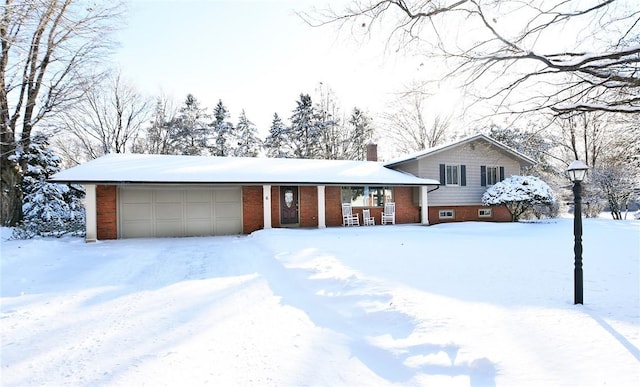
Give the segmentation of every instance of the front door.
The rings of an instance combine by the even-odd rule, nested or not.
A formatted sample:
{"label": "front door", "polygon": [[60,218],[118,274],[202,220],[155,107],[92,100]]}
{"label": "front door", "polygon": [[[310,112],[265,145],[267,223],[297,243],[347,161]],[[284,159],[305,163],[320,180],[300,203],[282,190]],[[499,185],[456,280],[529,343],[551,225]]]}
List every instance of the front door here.
{"label": "front door", "polygon": [[281,225],[288,225],[295,224],[299,223],[298,214],[298,187],[290,186],[283,186],[280,190]]}

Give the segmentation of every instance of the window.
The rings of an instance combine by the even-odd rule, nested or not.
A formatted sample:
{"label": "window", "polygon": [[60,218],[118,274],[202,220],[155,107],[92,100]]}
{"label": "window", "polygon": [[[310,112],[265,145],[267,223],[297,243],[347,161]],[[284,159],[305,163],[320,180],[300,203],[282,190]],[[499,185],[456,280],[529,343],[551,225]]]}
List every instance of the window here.
{"label": "window", "polygon": [[487,167],[487,185],[493,185],[498,182],[498,167]]}
{"label": "window", "polygon": [[490,209],[479,209],[478,212],[478,217],[491,217],[492,215],[492,209],[488,208]]}
{"label": "window", "polygon": [[377,187],[361,186],[359,187],[342,187],[341,194],[342,203],[350,203],[354,207],[383,207],[385,202],[389,202],[393,201],[393,190],[389,187]]}
{"label": "window", "polygon": [[455,211],[452,209],[448,209],[444,210],[439,210],[439,218],[442,219],[451,219],[455,218]]}
{"label": "window", "polygon": [[482,165],[480,170],[481,176],[481,186],[490,186],[495,184],[503,180],[504,180],[504,167],[500,166],[486,166]]}
{"label": "window", "polygon": [[446,185],[457,185],[459,184],[458,171],[458,166],[456,165],[446,165]]}
{"label": "window", "polygon": [[444,164],[440,164],[440,181],[442,185],[451,186],[466,186],[466,165]]}

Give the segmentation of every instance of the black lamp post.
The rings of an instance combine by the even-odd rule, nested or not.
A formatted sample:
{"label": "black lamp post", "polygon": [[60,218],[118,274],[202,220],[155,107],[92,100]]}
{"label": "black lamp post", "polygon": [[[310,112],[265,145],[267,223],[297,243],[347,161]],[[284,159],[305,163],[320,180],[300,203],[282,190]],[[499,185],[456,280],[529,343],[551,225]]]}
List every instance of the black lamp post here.
{"label": "black lamp post", "polygon": [[574,254],[575,258],[574,265],[574,304],[583,304],[583,280],[582,257],[582,225],[581,204],[582,200],[581,195],[581,182],[584,180],[588,167],[584,162],[577,160],[570,164],[567,170],[570,178],[574,183],[573,187],[574,201]]}

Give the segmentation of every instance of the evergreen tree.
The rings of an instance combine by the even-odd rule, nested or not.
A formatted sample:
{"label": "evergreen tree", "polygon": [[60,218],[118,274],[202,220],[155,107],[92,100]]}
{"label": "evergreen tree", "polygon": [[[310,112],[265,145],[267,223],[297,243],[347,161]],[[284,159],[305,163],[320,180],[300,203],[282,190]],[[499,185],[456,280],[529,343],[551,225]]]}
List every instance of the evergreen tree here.
{"label": "evergreen tree", "polygon": [[321,133],[315,109],[314,109],[311,98],[308,94],[301,94],[296,106],[290,119],[291,123],[291,129],[289,133],[288,141],[292,148],[294,157],[299,158],[317,158],[321,157]]}
{"label": "evergreen tree", "polygon": [[50,148],[47,136],[37,134],[32,137],[31,143],[20,156],[20,162],[28,167],[23,172],[22,190],[24,194],[23,199],[23,219],[21,223],[21,227],[16,230],[16,237],[32,237],[37,235],[58,237],[68,233],[80,235],[84,232],[85,215],[81,200],[84,195],[78,188],[47,182],[47,179],[60,170],[60,158],[56,156]]}
{"label": "evergreen tree", "polygon": [[175,154],[192,155],[201,155],[206,153],[207,149],[207,142],[210,132],[210,128],[206,125],[206,121],[209,117],[204,108],[200,108],[199,102],[192,94],[188,94],[185,100],[184,105],[180,110],[175,120],[171,123],[173,127],[170,130],[171,134],[170,136],[172,147],[171,153]]}
{"label": "evergreen tree", "polygon": [[229,112],[220,99],[214,110],[214,121],[211,125],[213,128],[214,143],[212,146],[212,154],[216,156],[230,156],[234,154],[237,147],[237,140],[234,127],[232,123],[228,121],[229,117]]}
{"label": "evergreen tree", "polygon": [[253,123],[247,118],[244,109],[241,112],[235,131],[237,135],[237,146],[235,149],[234,156],[241,157],[254,157],[258,156],[260,149],[262,145],[260,140],[257,135],[257,129]]}
{"label": "evergreen tree", "polygon": [[277,113],[274,114],[269,133],[264,142],[264,148],[268,157],[279,158],[285,158],[292,157],[293,154],[288,141],[288,132],[289,130],[285,125]]}

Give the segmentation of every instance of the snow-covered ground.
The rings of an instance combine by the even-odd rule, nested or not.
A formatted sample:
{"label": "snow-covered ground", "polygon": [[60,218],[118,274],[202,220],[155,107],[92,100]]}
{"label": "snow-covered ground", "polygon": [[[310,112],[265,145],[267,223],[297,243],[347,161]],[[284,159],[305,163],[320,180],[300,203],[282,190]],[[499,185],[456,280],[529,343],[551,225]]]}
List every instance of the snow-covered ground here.
{"label": "snow-covered ground", "polygon": [[413,386],[640,386],[640,220],[584,219],[584,305],[573,305],[573,222],[568,218],[534,223],[456,223],[429,227],[410,225],[316,229],[272,229],[245,236],[195,238],[118,240],[86,244],[79,238],[1,241],[1,384],[8,386],[41,385],[127,385],[380,386],[390,385]]}

